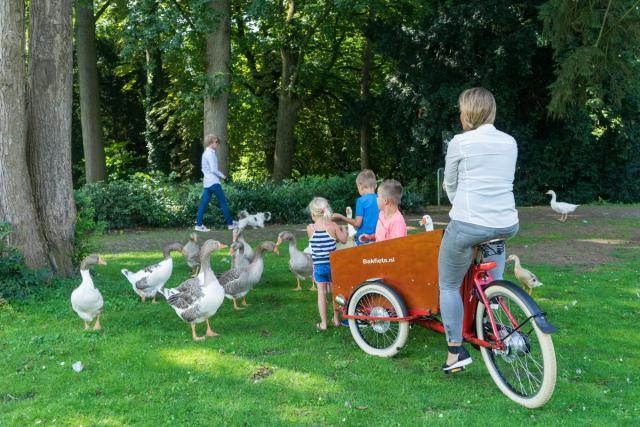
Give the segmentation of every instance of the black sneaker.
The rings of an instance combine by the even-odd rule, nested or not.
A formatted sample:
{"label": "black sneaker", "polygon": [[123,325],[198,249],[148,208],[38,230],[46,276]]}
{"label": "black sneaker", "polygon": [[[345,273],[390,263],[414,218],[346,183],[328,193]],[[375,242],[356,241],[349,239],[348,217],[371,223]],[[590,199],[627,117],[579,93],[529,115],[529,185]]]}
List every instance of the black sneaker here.
{"label": "black sneaker", "polygon": [[444,364],[442,368],[445,374],[456,373],[464,370],[466,366],[472,363],[472,359],[468,352],[463,346],[449,346],[448,351],[454,354],[458,353],[458,361],[451,365]]}

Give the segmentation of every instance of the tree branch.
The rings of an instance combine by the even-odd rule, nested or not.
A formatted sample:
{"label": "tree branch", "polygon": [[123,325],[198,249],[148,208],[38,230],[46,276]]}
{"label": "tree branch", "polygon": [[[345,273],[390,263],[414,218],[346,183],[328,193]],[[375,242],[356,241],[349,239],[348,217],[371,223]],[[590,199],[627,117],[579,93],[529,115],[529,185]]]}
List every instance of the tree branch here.
{"label": "tree branch", "polygon": [[96,14],[94,18],[94,23],[97,22],[102,15],[111,4],[112,2],[112,0],[107,0]]}
{"label": "tree branch", "polygon": [[612,1],[613,0],[609,0],[605,13],[602,24],[600,29],[599,34],[594,46],[595,47],[597,48],[601,38],[606,22]]}

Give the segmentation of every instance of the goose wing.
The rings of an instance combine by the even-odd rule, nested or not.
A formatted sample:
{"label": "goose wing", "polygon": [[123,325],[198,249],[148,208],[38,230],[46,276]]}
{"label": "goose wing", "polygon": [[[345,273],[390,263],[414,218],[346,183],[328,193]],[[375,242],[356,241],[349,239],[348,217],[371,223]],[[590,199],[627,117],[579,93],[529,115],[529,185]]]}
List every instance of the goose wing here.
{"label": "goose wing", "polygon": [[173,307],[185,310],[197,303],[200,298],[204,296],[199,279],[196,276],[195,278],[191,278],[184,282],[176,288],[174,293],[167,298],[167,302]]}
{"label": "goose wing", "polygon": [[222,274],[219,279],[220,285],[224,288],[225,294],[230,295],[236,295],[241,292],[246,290],[247,286],[243,278],[244,269],[233,268]]}

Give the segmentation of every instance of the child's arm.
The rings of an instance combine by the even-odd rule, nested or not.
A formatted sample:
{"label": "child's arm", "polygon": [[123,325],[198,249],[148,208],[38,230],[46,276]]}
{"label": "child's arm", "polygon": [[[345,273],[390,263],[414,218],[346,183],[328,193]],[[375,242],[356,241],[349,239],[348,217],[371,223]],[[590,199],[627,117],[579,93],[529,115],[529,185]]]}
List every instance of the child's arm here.
{"label": "child's arm", "polygon": [[312,224],[308,224],[306,229],[309,240],[313,235],[314,231],[313,226]]}
{"label": "child's arm", "polygon": [[347,241],[347,233],[340,227],[336,224],[332,222],[332,228],[333,228],[336,240],[344,245]]}
{"label": "child's arm", "polygon": [[334,213],[332,216],[333,221],[334,220],[341,220],[355,227],[356,228],[360,228],[361,224],[362,224],[362,216],[358,216],[354,219],[355,218],[349,218],[343,215],[338,213]]}

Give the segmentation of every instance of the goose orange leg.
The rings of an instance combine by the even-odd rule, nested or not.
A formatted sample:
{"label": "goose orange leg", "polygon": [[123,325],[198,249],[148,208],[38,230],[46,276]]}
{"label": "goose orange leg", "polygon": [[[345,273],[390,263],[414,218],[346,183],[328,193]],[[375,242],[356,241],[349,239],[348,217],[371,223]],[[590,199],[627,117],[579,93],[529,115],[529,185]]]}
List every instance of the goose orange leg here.
{"label": "goose orange leg", "polygon": [[206,322],[207,328],[206,332],[206,336],[211,337],[215,337],[219,336],[219,334],[214,332],[211,328],[210,323],[209,325],[209,320],[207,317]]}
{"label": "goose orange leg", "polygon": [[200,341],[205,339],[205,336],[197,336],[195,329],[195,324],[193,323],[191,323],[192,335],[193,340],[196,341]]}
{"label": "goose orange leg", "polygon": [[246,301],[246,296],[242,298],[242,304],[243,306],[247,306],[249,305]]}
{"label": "goose orange leg", "polygon": [[302,289],[301,287],[299,278],[296,277],[297,283],[297,287],[292,290],[296,291],[300,291]]}
{"label": "goose orange leg", "polygon": [[94,325],[93,329],[95,330],[99,330],[101,329],[100,320],[100,315],[98,315],[96,319],[96,323]]}
{"label": "goose orange leg", "polygon": [[311,291],[317,291],[317,290],[316,286],[315,281],[312,276],[311,280],[312,284],[312,286],[308,289]]}
{"label": "goose orange leg", "polygon": [[232,299],[233,303],[233,306],[234,310],[241,310],[244,309],[237,306],[237,302],[235,298]]}

